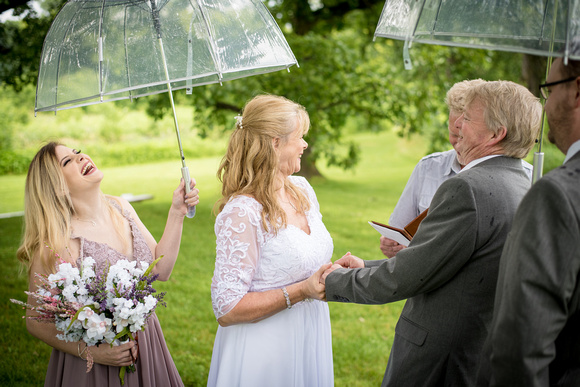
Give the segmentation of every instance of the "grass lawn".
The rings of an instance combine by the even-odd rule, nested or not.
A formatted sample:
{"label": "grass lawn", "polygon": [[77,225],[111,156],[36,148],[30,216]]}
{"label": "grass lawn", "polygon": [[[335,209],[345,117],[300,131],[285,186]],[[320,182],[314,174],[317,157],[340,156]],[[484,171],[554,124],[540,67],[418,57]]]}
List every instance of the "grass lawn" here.
{"label": "grass lawn", "polygon": [[[179,258],[170,280],[156,285],[157,291],[166,291],[167,308],[159,308],[157,312],[171,353],[186,386],[205,386],[217,324],[211,306],[210,285],[214,267],[215,245],[213,205],[218,198],[219,185],[215,175],[219,159],[215,157],[188,161],[191,174],[197,180],[201,198],[194,220],[186,219]],[[334,261],[348,251],[367,259],[377,259],[382,257],[378,248],[379,235],[366,221],[373,220],[386,222],[416,162],[425,152],[426,146],[420,139],[404,140],[391,133],[369,134],[355,135],[362,148],[362,159],[355,171],[345,172],[336,168],[321,168],[325,178],[314,178],[311,182],[317,193],[325,223],[334,240]],[[390,305],[370,306],[330,303],[333,337],[335,386],[378,386],[381,382],[394,334],[394,328],[403,304],[399,302]],[[20,240],[22,218],[0,219],[0,263],[3,267],[0,285],[0,323],[3,327],[0,337],[3,359],[0,365],[0,385],[42,386],[51,349],[28,334],[22,316],[24,311],[10,302],[10,298],[25,299],[23,291],[27,289],[27,280],[14,255]],[[115,195],[126,193],[154,195],[154,199],[134,204],[135,210],[158,240],[163,230],[172,193],[180,179],[180,161],[170,162],[104,169],[103,191]],[[24,176],[0,176],[0,213],[19,211],[23,209]]]}

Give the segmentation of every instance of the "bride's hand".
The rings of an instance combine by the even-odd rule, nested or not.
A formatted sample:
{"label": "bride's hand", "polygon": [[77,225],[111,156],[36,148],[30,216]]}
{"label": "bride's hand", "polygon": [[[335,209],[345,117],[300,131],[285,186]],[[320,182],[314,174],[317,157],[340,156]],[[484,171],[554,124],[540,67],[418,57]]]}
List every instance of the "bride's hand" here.
{"label": "bride's hand", "polygon": [[326,295],[325,288],[324,284],[320,283],[320,278],[325,271],[332,265],[332,263],[328,263],[321,266],[318,271],[311,275],[308,279],[304,281],[304,293],[307,299],[308,298],[316,299],[326,301]]}

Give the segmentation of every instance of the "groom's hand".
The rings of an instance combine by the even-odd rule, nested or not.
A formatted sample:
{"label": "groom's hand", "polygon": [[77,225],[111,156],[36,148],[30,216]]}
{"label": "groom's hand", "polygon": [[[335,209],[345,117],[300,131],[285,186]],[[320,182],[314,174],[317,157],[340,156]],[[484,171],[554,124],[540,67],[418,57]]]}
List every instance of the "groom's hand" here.
{"label": "groom's hand", "polygon": [[344,268],[364,268],[364,261],[361,259],[353,255],[349,252],[347,252],[344,256],[335,262],[335,264],[337,264]]}
{"label": "groom's hand", "polygon": [[327,276],[335,270],[342,267],[341,265],[334,263],[330,268],[326,269],[320,278],[320,283],[325,285],[325,280]]}

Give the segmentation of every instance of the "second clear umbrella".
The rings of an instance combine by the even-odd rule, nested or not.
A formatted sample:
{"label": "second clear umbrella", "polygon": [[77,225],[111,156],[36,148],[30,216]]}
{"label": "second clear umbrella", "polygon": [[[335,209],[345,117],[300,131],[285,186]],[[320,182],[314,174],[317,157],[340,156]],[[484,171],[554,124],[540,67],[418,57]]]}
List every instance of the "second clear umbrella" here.
{"label": "second clear umbrella", "polygon": [[[497,50],[551,57],[563,57],[563,62],[567,63],[568,58],[580,60],[580,55],[574,55],[570,50],[573,40],[580,37],[580,0],[484,0],[475,2],[462,0],[387,0],[384,7],[375,32],[375,36],[404,40],[403,56],[405,67],[410,69],[411,65],[409,50],[413,42],[441,45]],[[543,165],[542,139],[543,131],[542,126],[538,151],[534,156],[534,167],[533,182],[537,181],[542,175]]]}

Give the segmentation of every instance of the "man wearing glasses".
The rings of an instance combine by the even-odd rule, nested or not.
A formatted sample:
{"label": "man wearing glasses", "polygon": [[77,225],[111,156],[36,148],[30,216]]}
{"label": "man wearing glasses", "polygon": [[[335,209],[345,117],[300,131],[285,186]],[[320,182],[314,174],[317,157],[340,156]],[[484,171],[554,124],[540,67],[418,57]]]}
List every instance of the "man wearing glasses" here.
{"label": "man wearing glasses", "polygon": [[548,173],[534,185],[524,198],[518,208],[511,231],[501,257],[493,320],[479,371],[478,384],[497,386],[580,386],[580,61],[569,60],[566,66],[559,57],[553,63],[546,83],[540,86],[542,97],[546,100],[545,109],[549,125],[548,139],[566,156],[562,166]]}

